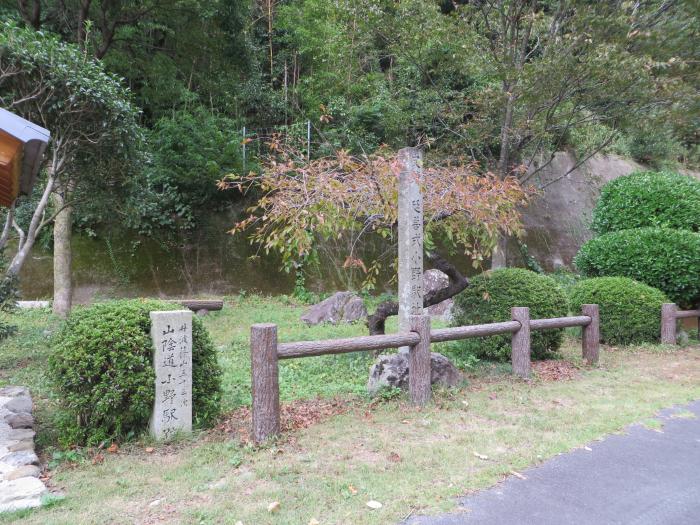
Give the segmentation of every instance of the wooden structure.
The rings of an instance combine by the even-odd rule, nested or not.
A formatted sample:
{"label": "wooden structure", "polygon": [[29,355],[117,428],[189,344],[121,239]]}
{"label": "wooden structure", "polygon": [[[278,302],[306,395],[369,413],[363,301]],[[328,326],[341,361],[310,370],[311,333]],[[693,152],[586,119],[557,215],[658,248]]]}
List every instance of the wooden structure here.
{"label": "wooden structure", "polygon": [[0,206],[9,207],[20,194],[28,195],[31,191],[37,176],[50,135],[49,131],[34,124],[4,109],[0,109]]}
{"label": "wooden structure", "polygon": [[528,307],[513,307],[511,321],[431,330],[429,315],[415,315],[410,317],[410,331],[404,333],[315,341],[305,341],[279,344],[277,338],[277,326],[273,324],[255,324],[251,328],[252,420],[252,435],[254,442],[260,443],[280,432],[279,372],[278,360],[285,359],[404,347],[409,346],[409,396],[413,405],[422,406],[429,402],[431,394],[430,346],[432,342],[438,342],[511,333],[513,374],[526,379],[530,376],[530,331],[581,326],[582,330],[582,355],[588,364],[597,363],[599,355],[599,305],[582,305],[582,315],[578,316],[531,320]]}
{"label": "wooden structure", "polygon": [[700,310],[679,310],[675,303],[665,303],[662,305],[661,318],[661,343],[675,345],[677,341],[677,320],[685,318],[698,318],[698,328],[700,334]]}
{"label": "wooden structure", "polygon": [[201,310],[214,311],[222,310],[224,304],[223,300],[195,299],[184,299],[180,300],[172,300],[168,302],[179,304],[188,309],[197,312]]}

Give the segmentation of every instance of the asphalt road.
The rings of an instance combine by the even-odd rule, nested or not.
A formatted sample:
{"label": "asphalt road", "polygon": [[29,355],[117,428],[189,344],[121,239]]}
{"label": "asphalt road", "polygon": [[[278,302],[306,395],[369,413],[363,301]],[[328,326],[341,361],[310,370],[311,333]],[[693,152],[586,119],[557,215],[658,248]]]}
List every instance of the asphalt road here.
{"label": "asphalt road", "polygon": [[[700,399],[688,405],[662,411],[657,418],[663,423],[662,433],[634,424],[624,434],[611,436],[587,445],[591,450],[580,449],[555,457],[539,466],[522,472],[526,480],[512,476],[499,485],[460,499],[460,509],[458,513],[432,517],[413,517],[403,523],[407,525],[460,525],[464,524],[493,525],[549,524],[602,525],[615,524],[636,525],[700,525]],[[689,417],[688,411],[694,413],[696,418]]]}

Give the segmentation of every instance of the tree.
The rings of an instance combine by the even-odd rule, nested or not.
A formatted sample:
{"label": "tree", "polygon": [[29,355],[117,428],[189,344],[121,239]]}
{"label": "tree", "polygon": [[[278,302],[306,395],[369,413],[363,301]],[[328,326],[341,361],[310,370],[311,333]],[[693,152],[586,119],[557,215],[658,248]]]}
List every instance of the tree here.
{"label": "tree", "polygon": [[[234,226],[232,234],[250,231],[250,239],[268,253],[272,251],[281,254],[284,267],[288,270],[300,262],[317,259],[320,246],[327,240],[347,235],[349,248],[343,266],[361,268],[366,277],[365,287],[373,288],[381,265],[395,262],[398,210],[398,175],[400,167],[391,151],[381,151],[371,155],[355,156],[341,150],[332,156],[308,161],[303,153],[279,141],[272,141],[272,154],[261,174],[228,177],[219,186],[245,192],[255,188],[262,193],[245,218]],[[472,164],[425,168],[421,187],[424,197],[425,220],[424,229],[428,260],[450,277],[450,288],[425,296],[425,306],[436,304],[462,291],[469,283],[437,250],[438,244],[452,249],[460,248],[476,265],[490,253],[499,234],[519,235],[522,231],[518,207],[526,203],[530,194],[512,176],[501,179],[490,173],[477,174]],[[357,256],[356,249],[363,240],[372,235],[384,239],[386,251],[372,260],[364,261]],[[386,317],[399,313],[396,302],[386,302],[368,320],[370,334],[383,333]]]}
{"label": "tree", "polygon": [[[491,82],[473,98],[483,118],[458,126],[483,137],[483,147],[478,151],[487,165],[502,177],[514,174],[517,167],[524,165],[526,169],[518,172],[521,182],[537,184],[542,189],[553,182],[540,183],[537,176],[554,158],[555,153],[573,142],[573,134],[588,135],[587,143],[579,145],[579,159],[573,170],[593,155],[610,145],[621,133],[672,100],[672,90],[663,89],[654,71],[664,65],[654,63],[647,54],[638,52],[637,40],[647,37],[636,27],[652,15],[661,19],[668,18],[673,12],[667,2],[623,3],[615,1],[593,2],[582,0],[485,0],[456,6],[452,15],[458,25],[477,35],[475,52],[489,56],[487,72]],[[505,265],[505,238],[502,238],[493,260],[496,267]],[[655,26],[647,26],[651,33]]]}
{"label": "tree", "polygon": [[28,224],[19,225],[11,209],[6,218],[6,228],[11,224],[18,234],[18,248],[7,270],[8,275],[17,275],[42,229],[54,222],[54,312],[65,316],[70,309],[72,297],[70,244],[71,240],[72,212],[79,194],[95,197],[86,188],[118,188],[122,177],[129,174],[129,161],[134,155],[142,135],[136,121],[138,113],[130,101],[130,94],[117,79],[106,72],[100,63],[85,55],[77,46],[64,43],[56,35],[22,28],[11,22],[4,22],[0,27],[0,104],[50,130],[52,135],[40,198],[36,202]]}

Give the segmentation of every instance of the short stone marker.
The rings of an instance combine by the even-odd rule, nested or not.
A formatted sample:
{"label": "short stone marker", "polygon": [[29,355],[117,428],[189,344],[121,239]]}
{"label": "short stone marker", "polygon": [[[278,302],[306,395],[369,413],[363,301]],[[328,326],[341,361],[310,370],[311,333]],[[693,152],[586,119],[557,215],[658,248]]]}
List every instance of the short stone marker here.
{"label": "short stone marker", "polygon": [[168,440],[179,432],[192,432],[192,310],[180,310],[178,311],[150,311],[151,325],[151,334],[154,346],[154,367],[156,375],[155,386],[155,401],[150,423],[150,433],[154,438]]}

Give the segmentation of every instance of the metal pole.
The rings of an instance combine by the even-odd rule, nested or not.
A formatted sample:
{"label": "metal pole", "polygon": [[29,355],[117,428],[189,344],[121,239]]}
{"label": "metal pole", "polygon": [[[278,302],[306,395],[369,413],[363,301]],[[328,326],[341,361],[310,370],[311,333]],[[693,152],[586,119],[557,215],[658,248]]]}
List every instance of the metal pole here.
{"label": "metal pole", "polygon": [[242,143],[243,165],[243,170],[245,176],[247,170],[246,141],[246,126],[243,126],[242,133]]}
{"label": "metal pole", "polygon": [[307,161],[310,161],[311,145],[311,121],[307,119]]}

